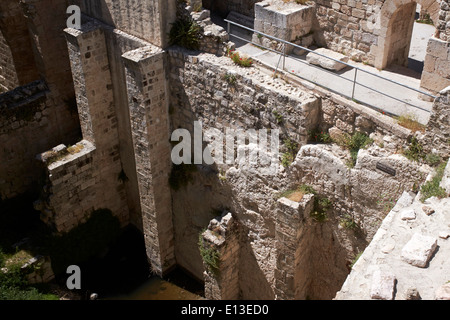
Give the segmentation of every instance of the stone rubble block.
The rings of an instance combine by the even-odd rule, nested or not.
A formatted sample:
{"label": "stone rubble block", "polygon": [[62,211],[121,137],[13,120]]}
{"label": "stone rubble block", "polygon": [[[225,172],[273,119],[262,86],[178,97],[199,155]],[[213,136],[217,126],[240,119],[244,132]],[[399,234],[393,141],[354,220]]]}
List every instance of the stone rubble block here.
{"label": "stone rubble block", "polygon": [[450,300],[450,281],[442,286],[436,291],[435,298],[437,300]]}
{"label": "stone rubble block", "polygon": [[411,192],[404,191],[402,195],[392,210],[392,211],[397,212],[398,212],[402,209],[407,207],[413,203],[415,195]]}
{"label": "stone rubble block", "polygon": [[437,241],[435,238],[415,233],[409,242],[403,247],[401,256],[402,260],[416,267],[425,268],[428,262],[435,251],[437,247]]}
{"label": "stone rubble block", "polygon": [[446,231],[442,231],[439,233],[439,237],[443,239],[448,239],[450,236],[450,230],[444,230]]}
{"label": "stone rubble block", "polygon": [[[339,62],[340,61],[346,63],[348,62],[349,58],[344,55],[325,48],[321,48],[314,50],[314,54],[313,52],[308,53],[306,57],[307,62],[311,64],[320,66],[323,68],[335,71],[339,71],[346,67],[346,65]],[[332,60],[326,57],[334,58],[336,60]],[[325,55],[325,57],[320,55]],[[315,53],[319,53],[319,55]]]}
{"label": "stone rubble block", "polygon": [[370,295],[372,299],[387,300],[393,300],[394,296],[395,287],[396,279],[395,275],[389,273],[381,272],[381,270],[377,270],[373,273],[371,290]]}
{"label": "stone rubble block", "polygon": [[427,216],[429,216],[435,212],[436,211],[432,208],[428,206],[423,206],[422,209]]}
{"label": "stone rubble block", "polygon": [[416,214],[414,210],[415,209],[406,209],[401,212],[401,219],[404,220],[412,220],[416,219]]}

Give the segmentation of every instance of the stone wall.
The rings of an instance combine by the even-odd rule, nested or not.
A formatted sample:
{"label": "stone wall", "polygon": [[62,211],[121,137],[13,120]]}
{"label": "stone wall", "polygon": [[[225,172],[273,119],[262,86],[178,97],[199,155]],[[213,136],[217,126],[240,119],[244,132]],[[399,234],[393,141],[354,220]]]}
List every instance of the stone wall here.
{"label": "stone wall", "polygon": [[[414,6],[414,1],[401,2],[397,1],[360,1],[350,0],[346,1],[330,0],[318,0],[317,5],[317,22],[315,30],[315,38],[318,43],[326,46],[333,50],[345,53],[353,59],[366,62],[380,69],[385,68],[389,63],[389,50],[394,44],[397,30],[392,28],[404,21],[410,23],[414,11],[406,10],[404,6]],[[427,0],[417,2],[430,13],[432,19],[437,26],[439,20],[440,10],[438,1]],[[411,35],[410,29],[407,33],[402,34],[402,38],[409,42]],[[399,49],[406,46],[397,45]],[[446,28],[441,26],[442,32]]]}
{"label": "stone wall", "polygon": [[205,272],[204,271],[205,287],[205,298],[211,300],[232,300],[239,299],[240,292],[239,283],[239,265],[235,262],[239,261],[239,237],[238,224],[230,212],[212,220],[209,225],[207,230],[201,235],[202,241],[199,245],[207,261],[204,260]]}
{"label": "stone wall", "polygon": [[0,94],[13,89],[19,85],[12,55],[11,50],[4,37],[0,29],[0,58],[1,56],[0,65]]}
{"label": "stone wall", "polygon": [[136,3],[130,0],[103,0],[99,1],[83,0],[72,0],[71,3],[81,6],[82,12],[90,16],[131,35],[138,37],[160,47],[166,47],[169,41],[168,36],[171,27],[171,23],[175,22],[176,8],[176,0],[147,0],[143,2]]}
{"label": "stone wall", "polygon": [[[169,50],[170,60],[171,100],[171,116],[173,128],[180,128],[193,129],[194,121],[201,120],[205,129],[212,127],[220,130],[227,127],[234,129],[280,129],[282,138],[289,138],[300,144],[306,144],[308,137],[308,131],[316,126],[319,120],[319,100],[314,96],[300,90],[296,90],[281,79],[274,79],[267,75],[259,74],[253,69],[248,70],[237,66],[227,57],[220,58],[209,55],[196,56],[182,50]],[[288,94],[284,95],[280,94],[281,89],[286,89]]]}
{"label": "stone wall", "polygon": [[1,82],[4,87],[5,91],[11,90],[18,86],[26,84],[39,79],[39,75],[37,70],[33,53],[32,44],[26,19],[22,8],[19,1],[11,0],[5,0],[0,3],[0,10],[1,14],[0,23],[0,37],[2,57],[0,64],[2,69],[1,76],[6,78]]}
{"label": "stone wall", "polygon": [[[263,1],[255,5],[255,14],[254,29],[270,36],[277,38],[306,47],[312,45],[313,39],[312,30],[315,13],[315,7],[311,5],[299,5],[293,2],[285,2],[281,1]],[[288,54],[292,52],[294,48],[291,46],[287,46],[280,44],[273,40],[262,36],[258,34],[254,34],[252,40],[255,44],[260,44],[264,46],[286,52]],[[298,51],[293,52],[298,54]]]}
{"label": "stone wall", "polygon": [[36,191],[39,187],[39,183],[42,173],[41,169],[35,164],[35,156],[40,153],[62,142],[69,144],[75,143],[78,135],[67,135],[65,130],[58,121],[70,124],[73,118],[66,118],[64,113],[57,114],[60,109],[54,103],[53,95],[43,81],[37,81],[0,95],[0,146],[0,157],[2,161],[0,165],[0,198],[10,198],[31,190]]}
{"label": "stone wall", "polygon": [[[43,212],[43,219],[58,232],[66,232],[79,224],[95,210],[101,208],[108,208],[117,216],[123,225],[128,224],[129,219],[126,194],[121,175],[122,169],[119,152],[119,142],[117,120],[115,113],[111,76],[109,69],[104,32],[96,23],[90,23],[83,26],[82,30],[66,29],[67,40],[74,81],[81,126],[84,141],[71,148],[51,151],[42,155],[41,160],[46,164],[47,174],[47,184],[44,188],[43,198],[37,204],[37,208]],[[53,161],[49,161],[47,155],[55,153]]]}
{"label": "stone wall", "polygon": [[450,55],[450,42],[432,37],[428,43],[424,64],[424,69],[422,73],[421,83],[421,87],[431,92],[436,93],[440,90],[449,86],[450,84],[450,65],[449,61]]}
{"label": "stone wall", "polygon": [[431,116],[427,126],[427,130],[423,138],[422,142],[425,152],[429,153],[431,152],[439,154],[441,157],[446,158],[450,157],[450,133],[449,129],[450,117],[450,86],[441,91],[434,103]]}

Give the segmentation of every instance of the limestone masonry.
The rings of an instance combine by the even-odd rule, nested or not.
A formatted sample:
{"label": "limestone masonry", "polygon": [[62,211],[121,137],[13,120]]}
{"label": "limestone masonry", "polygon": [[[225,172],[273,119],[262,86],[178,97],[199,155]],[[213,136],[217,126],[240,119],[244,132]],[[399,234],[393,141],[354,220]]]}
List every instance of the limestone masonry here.
{"label": "limestone masonry", "polygon": [[[1,0],[0,13],[0,202],[28,193],[34,195],[34,207],[55,234],[64,234],[87,220],[94,210],[109,209],[123,226],[134,225],[144,234],[146,254],[153,273],[162,277],[179,267],[204,285],[205,299],[378,299],[450,299],[450,164],[450,0],[318,0],[314,1],[256,0],[201,1],[197,0],[69,0]],[[224,17],[246,25],[251,31],[244,34],[257,48],[262,46],[305,57],[303,61],[337,73],[355,61],[380,69],[407,65],[418,3],[434,25],[435,32],[427,41],[422,73],[416,77],[421,89],[436,97],[430,104],[430,121],[424,126],[410,119],[408,124],[333,92],[288,74],[280,67],[270,68],[254,56],[232,56],[243,44],[229,34]],[[279,164],[275,173],[264,170],[260,162],[173,165],[171,135],[175,129],[185,129],[194,136],[194,122],[200,122],[205,133],[208,129],[280,132]],[[78,5],[83,13],[81,29],[67,28],[67,5]],[[242,151],[268,158],[274,155],[258,145],[248,142],[230,149],[233,156]],[[29,275],[33,282],[47,282],[54,278],[48,257],[38,257],[45,266],[43,276]],[[335,59],[331,61],[291,45],[298,45]],[[201,147],[213,144],[211,136]],[[287,46],[271,37],[290,42]]]}

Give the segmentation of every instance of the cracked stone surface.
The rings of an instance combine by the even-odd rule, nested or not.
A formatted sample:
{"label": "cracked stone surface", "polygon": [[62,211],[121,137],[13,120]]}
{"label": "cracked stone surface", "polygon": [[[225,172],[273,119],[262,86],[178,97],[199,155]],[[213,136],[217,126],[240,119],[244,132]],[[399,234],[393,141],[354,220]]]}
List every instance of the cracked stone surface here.
{"label": "cracked stone surface", "polygon": [[[335,300],[361,300],[380,299],[374,292],[374,274],[377,270],[383,274],[391,274],[397,279],[394,300],[411,299],[411,294],[407,293],[413,288],[419,293],[422,300],[446,299],[450,298],[450,246],[450,238],[446,238],[450,225],[450,198],[438,199],[434,197],[429,199],[422,204],[419,193],[411,204],[396,211],[392,210],[385,219],[369,245],[356,263],[341,289],[336,295]],[[411,210],[415,212],[416,218],[411,220],[402,220],[405,210]],[[424,205],[434,210],[434,214],[428,215],[421,209]],[[406,260],[410,260],[413,264],[409,264]],[[422,267],[412,265],[417,264]]]}

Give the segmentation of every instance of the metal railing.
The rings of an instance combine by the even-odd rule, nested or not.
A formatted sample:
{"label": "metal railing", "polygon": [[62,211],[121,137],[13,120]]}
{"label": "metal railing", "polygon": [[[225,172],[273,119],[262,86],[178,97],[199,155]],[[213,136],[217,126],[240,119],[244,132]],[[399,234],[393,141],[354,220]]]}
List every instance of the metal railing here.
{"label": "metal railing", "polygon": [[[357,86],[364,88],[394,100],[430,113],[431,111],[421,106],[416,105],[397,96],[390,94],[385,91],[378,90],[363,83],[358,81],[359,80],[358,76],[363,73],[387,82],[394,84],[422,95],[430,97],[434,100],[437,97],[429,93],[409,86],[399,82],[379,75],[350,64],[325,55],[304,47],[250,28],[232,21],[227,19],[223,20],[227,23],[227,31],[230,36],[262,48],[264,49],[281,55],[275,70],[276,73],[282,58],[283,61],[282,66],[283,71],[287,72],[307,81],[311,82],[333,92],[337,93],[356,102],[364,104],[379,110],[382,110],[379,107],[370,103],[360,101],[355,99],[356,90]],[[325,72],[349,82],[352,83],[351,94],[349,95],[337,91],[310,78],[304,77],[300,74],[291,72],[286,69],[286,58],[288,58],[306,64],[311,67],[319,69],[321,72]],[[291,46],[322,57],[342,64],[355,70],[354,75],[351,79],[344,77],[338,73],[316,66],[294,56],[286,54],[286,46]],[[257,34],[280,43],[282,44],[282,49],[278,50],[264,46],[260,43],[255,43],[251,40],[246,39],[231,32],[231,25],[241,28],[255,34]]]}

